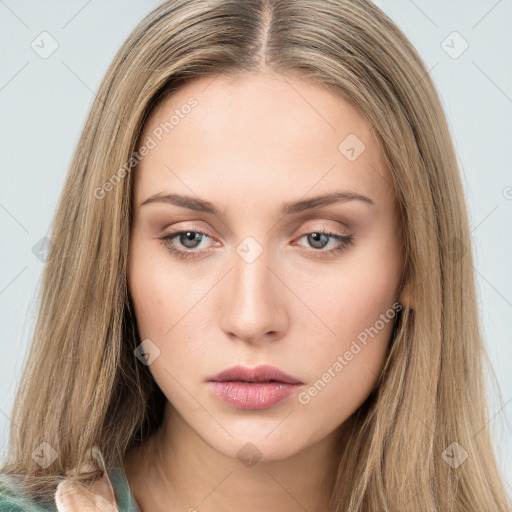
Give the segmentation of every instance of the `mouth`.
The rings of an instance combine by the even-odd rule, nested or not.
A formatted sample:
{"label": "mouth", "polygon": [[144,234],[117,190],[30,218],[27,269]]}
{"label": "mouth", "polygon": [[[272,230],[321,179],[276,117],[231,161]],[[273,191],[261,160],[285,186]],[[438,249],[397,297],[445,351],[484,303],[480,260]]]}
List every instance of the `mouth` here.
{"label": "mouth", "polygon": [[238,379],[236,380],[230,380],[230,382],[235,382],[252,383],[250,384],[259,383],[280,382],[284,382],[283,381],[271,379],[269,380],[244,380]]}
{"label": "mouth", "polygon": [[296,378],[274,367],[267,365],[262,365],[254,368],[239,366],[229,368],[207,379],[207,381],[218,398],[235,408],[256,410],[267,409],[276,405],[292,395],[303,382]]}
{"label": "mouth", "polygon": [[229,381],[236,382],[254,383],[271,382],[278,382],[290,384],[303,384],[303,382],[292,376],[273,366],[267,365],[262,365],[252,368],[239,365],[228,368],[211,377],[207,378],[208,381],[219,382],[225,382]]}

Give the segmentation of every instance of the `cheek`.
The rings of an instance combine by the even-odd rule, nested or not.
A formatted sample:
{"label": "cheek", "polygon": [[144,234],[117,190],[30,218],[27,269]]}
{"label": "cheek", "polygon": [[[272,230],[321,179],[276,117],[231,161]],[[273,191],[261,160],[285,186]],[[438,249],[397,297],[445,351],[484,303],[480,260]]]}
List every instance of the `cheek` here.
{"label": "cheek", "polygon": [[158,383],[163,385],[162,389],[167,389],[166,382],[173,384],[172,375],[188,376],[191,372],[191,361],[203,361],[207,356],[207,340],[212,338],[207,336],[207,322],[210,317],[204,309],[206,296],[212,285],[209,279],[194,279],[172,262],[169,256],[164,251],[147,241],[133,243],[130,255],[128,278],[129,291],[133,302],[140,340],[150,339],[158,348],[161,355],[150,364],[150,369]]}
{"label": "cheek", "polygon": [[169,312],[174,310],[175,304],[174,294],[171,287],[166,286],[166,278],[159,277],[158,273],[151,270],[144,271],[142,267],[136,267],[130,278],[129,283],[130,291],[135,310],[139,332],[141,339],[149,338],[154,339],[157,343],[162,340],[165,334],[172,326],[172,319]]}
{"label": "cheek", "polygon": [[393,306],[397,298],[396,294],[401,262],[391,253],[375,252],[379,257],[359,253],[356,259],[345,261],[343,268],[316,282],[316,286],[304,288],[304,303],[314,305],[314,313],[321,322],[302,321],[314,342],[305,346],[304,355],[310,363],[310,370],[318,389],[311,392],[311,399],[324,404],[326,414],[340,412],[339,408],[327,407],[327,403],[339,399],[346,405],[359,406],[372,389],[385,362],[397,310]]}
{"label": "cheek", "polygon": [[357,255],[357,261],[348,261],[340,268],[314,280],[309,280],[306,286],[301,288],[301,297],[317,317],[325,325],[323,340],[329,340],[335,344],[340,339],[346,339],[348,335],[355,336],[366,328],[371,326],[378,320],[380,315],[386,313],[397,299],[397,287],[399,276],[399,267],[393,263],[375,258],[364,258]]}
{"label": "cheek", "polygon": [[201,289],[191,286],[191,280],[174,265],[165,250],[158,246],[158,241],[141,240],[137,239],[131,244],[128,274],[128,286],[134,306],[141,339],[147,338],[154,339],[157,344],[162,344],[165,339],[172,334],[181,317],[185,315],[201,297]]}
{"label": "cheek", "polygon": [[[190,363],[191,358],[201,356],[192,354],[201,348],[188,343],[187,337],[192,336],[190,321],[194,315],[195,294],[190,287],[190,280],[180,272],[169,268],[169,261],[165,261],[155,248],[150,249],[148,243],[134,243],[130,255],[128,285],[134,307],[140,341],[149,339],[160,351],[148,367],[158,386],[164,393],[170,402],[179,404],[185,399],[180,392],[179,381],[187,377],[193,367]],[[177,343],[177,339],[186,343]]]}

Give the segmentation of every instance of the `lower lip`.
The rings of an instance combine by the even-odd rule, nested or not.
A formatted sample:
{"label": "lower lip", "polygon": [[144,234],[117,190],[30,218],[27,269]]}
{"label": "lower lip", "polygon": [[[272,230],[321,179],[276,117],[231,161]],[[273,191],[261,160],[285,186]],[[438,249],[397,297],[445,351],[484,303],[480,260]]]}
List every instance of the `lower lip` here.
{"label": "lower lip", "polygon": [[257,410],[270,408],[293,394],[300,385],[281,382],[249,383],[234,381],[215,382],[210,382],[216,395],[222,400],[235,408]]}

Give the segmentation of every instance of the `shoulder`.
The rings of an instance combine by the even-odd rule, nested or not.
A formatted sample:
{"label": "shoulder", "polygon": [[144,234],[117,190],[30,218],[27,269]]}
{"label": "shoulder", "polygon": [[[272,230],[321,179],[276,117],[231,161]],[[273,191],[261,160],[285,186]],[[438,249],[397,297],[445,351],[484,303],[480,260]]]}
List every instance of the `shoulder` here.
{"label": "shoulder", "polygon": [[[125,481],[122,470],[113,469],[87,488],[74,483],[69,479],[65,479],[57,486],[54,504],[44,507],[17,492],[17,485],[4,474],[0,474],[0,512],[72,512],[90,510],[92,504],[95,510],[100,510],[104,512],[118,512],[117,506],[116,491],[122,504],[129,499],[125,494],[130,492],[124,487]],[[129,506],[126,510],[132,510]]]}
{"label": "shoulder", "polygon": [[5,489],[0,487],[0,512],[56,512],[56,507],[46,508],[38,505],[32,501],[22,497],[16,496],[11,493],[6,492]]}
{"label": "shoulder", "polygon": [[4,492],[0,491],[0,512],[22,512],[23,508],[21,503],[17,505],[13,503],[13,502],[10,497],[6,494]]}

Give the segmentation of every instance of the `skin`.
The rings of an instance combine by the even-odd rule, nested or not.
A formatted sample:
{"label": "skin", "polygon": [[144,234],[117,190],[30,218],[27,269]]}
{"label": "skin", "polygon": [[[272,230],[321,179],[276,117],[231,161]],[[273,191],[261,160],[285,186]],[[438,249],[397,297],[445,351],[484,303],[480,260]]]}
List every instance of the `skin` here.
{"label": "skin", "polygon": [[[164,421],[157,433],[125,455],[125,470],[134,496],[142,511],[202,511],[233,510],[234,504],[242,504],[244,512],[326,510],[336,468],[333,450],[345,422],[368,397],[385,362],[394,321],[389,321],[333,378],[305,405],[298,400],[298,393],[266,410],[238,410],[216,398],[205,379],[233,365],[271,364],[303,381],[298,391],[308,390],[350,348],[352,343],[399,299],[405,306],[406,296],[398,296],[403,260],[397,203],[382,153],[367,121],[350,103],[321,86],[305,82],[298,77],[266,72],[236,76],[205,77],[188,83],[152,113],[143,130],[141,141],[193,96],[199,104],[143,158],[134,173],[134,221],[130,240],[128,280],[141,340],[150,339],[161,353],[148,367],[167,399]],[[315,197],[335,191],[350,191],[372,198],[373,206],[354,199],[284,216],[279,213],[282,203]],[[158,191],[202,198],[225,210],[225,218],[163,202],[140,204]],[[174,230],[207,232],[195,246],[176,235],[169,244],[201,256],[181,260],[159,240]],[[354,237],[354,244],[323,258],[321,252],[341,245],[336,239],[327,237],[325,250],[310,234],[322,231]],[[365,150],[352,162],[337,147],[351,133],[365,144]],[[236,250],[249,234],[258,242],[263,253],[250,264]],[[236,453],[249,442],[260,460],[249,468]]]}

